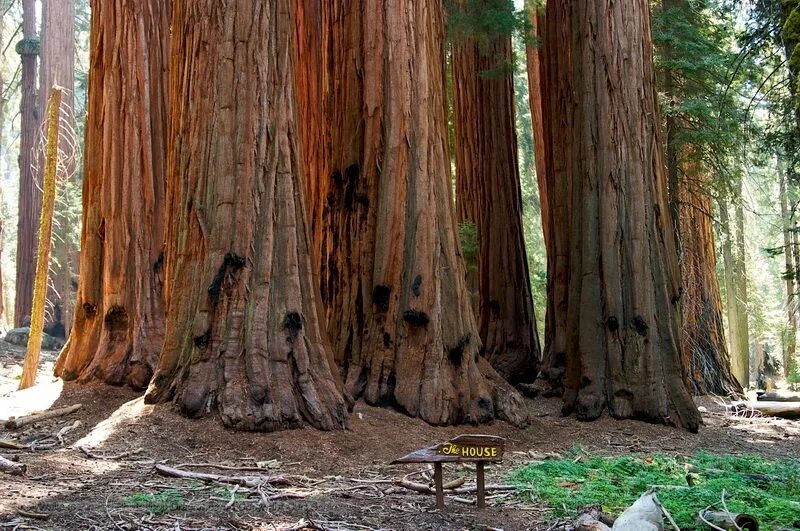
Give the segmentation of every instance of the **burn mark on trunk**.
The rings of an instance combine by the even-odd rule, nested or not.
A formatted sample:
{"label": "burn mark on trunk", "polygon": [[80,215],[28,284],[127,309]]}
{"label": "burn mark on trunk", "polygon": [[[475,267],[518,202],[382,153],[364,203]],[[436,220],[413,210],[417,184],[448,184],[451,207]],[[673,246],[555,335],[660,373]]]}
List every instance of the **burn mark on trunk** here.
{"label": "burn mark on trunk", "polygon": [[412,291],[415,296],[420,296],[420,288],[423,280],[421,275],[417,275],[414,280],[412,284]]}
{"label": "burn mark on trunk", "polygon": [[227,253],[224,258],[223,262],[208,289],[209,296],[214,305],[218,304],[222,290],[224,281],[228,272],[234,274],[244,267],[246,259],[233,253]]}
{"label": "burn mark on trunk", "polygon": [[285,316],[282,324],[283,328],[289,332],[289,337],[287,337],[287,341],[291,343],[296,339],[302,329],[302,316],[297,312],[288,312]]}
{"label": "burn mark on trunk", "polygon": [[83,303],[82,307],[86,318],[94,318],[97,313],[97,305],[87,302]]}
{"label": "burn mark on trunk", "polygon": [[643,317],[636,315],[632,321],[632,325],[637,333],[642,337],[646,337],[648,333],[649,327]]}
{"label": "burn mark on trunk", "polygon": [[384,332],[383,335],[383,343],[385,348],[390,348],[392,343],[391,337],[389,333]]}
{"label": "burn mark on trunk", "polygon": [[496,300],[490,300],[489,302],[489,306],[493,316],[497,316],[500,312],[500,303]]}
{"label": "burn mark on trunk", "polygon": [[417,310],[410,309],[405,311],[403,315],[403,319],[412,326],[426,327],[430,320],[429,317],[425,312]]}
{"label": "burn mark on trunk", "polygon": [[618,331],[619,327],[619,323],[617,318],[614,316],[612,316],[607,319],[607,327],[609,331],[613,333]]}
{"label": "burn mark on trunk", "polygon": [[156,261],[153,265],[153,270],[155,273],[159,273],[163,270],[164,256],[164,252],[162,251],[159,255]]}
{"label": "burn mark on trunk", "polygon": [[106,328],[112,333],[126,331],[128,324],[128,315],[125,309],[120,306],[112,306],[106,314],[105,319],[104,319]]}
{"label": "burn mark on trunk", "polygon": [[372,298],[373,303],[379,310],[384,312],[388,311],[390,298],[391,288],[387,286],[383,285],[376,285],[373,291]]}
{"label": "burn mark on trunk", "polygon": [[209,328],[203,335],[195,337],[193,340],[195,346],[199,349],[205,349],[208,345],[210,341],[211,335],[211,329]]}
{"label": "burn mark on trunk", "polygon": [[455,345],[449,349],[448,354],[448,358],[453,365],[459,366],[463,359],[463,354],[466,347],[468,346],[471,339],[471,334],[467,334],[463,335]]}

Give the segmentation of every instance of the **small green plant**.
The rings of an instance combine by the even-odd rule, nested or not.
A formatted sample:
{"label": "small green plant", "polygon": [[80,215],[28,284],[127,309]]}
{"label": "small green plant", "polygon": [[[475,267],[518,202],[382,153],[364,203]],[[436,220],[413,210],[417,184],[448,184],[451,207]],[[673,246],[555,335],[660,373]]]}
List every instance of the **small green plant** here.
{"label": "small green plant", "polygon": [[160,514],[175,510],[179,510],[184,508],[184,501],[182,496],[177,490],[171,489],[155,493],[137,492],[123,498],[123,504],[130,507],[142,507],[155,514]]}
{"label": "small green plant", "polygon": [[800,463],[796,460],[769,460],[757,455],[714,455],[702,452],[690,457],[678,457],[663,455],[628,455],[616,457],[586,456],[574,451],[563,459],[554,459],[525,466],[511,473],[511,482],[518,486],[520,496],[544,502],[552,508],[553,517],[575,516],[582,507],[598,505],[611,514],[619,514],[649,488],[657,485],[659,498],[683,530],[703,529],[696,524],[697,512],[709,506],[719,504],[724,490],[728,507],[733,513],[742,512],[756,516],[763,529],[777,529],[790,526],[800,515]]}

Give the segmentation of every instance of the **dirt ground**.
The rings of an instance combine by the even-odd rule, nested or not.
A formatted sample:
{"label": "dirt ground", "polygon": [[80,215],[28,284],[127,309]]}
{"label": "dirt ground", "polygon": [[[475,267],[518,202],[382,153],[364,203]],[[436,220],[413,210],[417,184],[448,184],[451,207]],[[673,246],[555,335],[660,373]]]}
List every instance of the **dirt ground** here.
{"label": "dirt ground", "polygon": [[[602,454],[649,453],[689,454],[701,449],[719,453],[759,453],[770,457],[800,456],[800,422],[728,416],[713,400],[703,399],[706,423],[697,436],[662,426],[606,418],[589,424],[560,416],[558,399],[528,400],[533,423],[522,431],[502,422],[480,427],[437,428],[392,411],[356,404],[349,431],[327,433],[304,429],[272,434],[234,432],[224,429],[215,417],[192,421],[181,416],[170,406],[145,406],[138,392],[99,385],[63,385],[50,377],[54,353],[47,354],[38,387],[15,393],[21,351],[6,344],[0,350],[0,419],[33,411],[81,403],[79,412],[16,430],[0,429],[0,438],[31,445],[25,450],[0,449],[0,455],[28,465],[25,478],[0,473],[0,529],[113,529],[188,530],[192,529],[335,530],[385,529],[408,530],[545,530],[551,527],[545,506],[524,502],[512,492],[490,492],[489,507],[478,513],[471,493],[447,498],[447,511],[437,511],[432,495],[415,493],[393,484],[408,474],[411,481],[426,483],[430,472],[421,465],[392,466],[387,463],[411,451],[441,442],[461,433],[497,434],[508,439],[504,463],[487,467],[487,484],[504,484],[510,471],[549,452],[562,453],[579,444],[589,452]],[[232,475],[282,476],[288,485],[257,488],[164,477],[155,473],[155,464],[177,466],[184,470]],[[445,481],[464,476],[468,488],[474,481],[474,470],[467,466],[445,465]],[[151,493],[178,503],[162,512],[146,499]],[[203,463],[239,468],[226,470],[187,465]],[[72,425],[71,429],[58,440],[58,432]]]}

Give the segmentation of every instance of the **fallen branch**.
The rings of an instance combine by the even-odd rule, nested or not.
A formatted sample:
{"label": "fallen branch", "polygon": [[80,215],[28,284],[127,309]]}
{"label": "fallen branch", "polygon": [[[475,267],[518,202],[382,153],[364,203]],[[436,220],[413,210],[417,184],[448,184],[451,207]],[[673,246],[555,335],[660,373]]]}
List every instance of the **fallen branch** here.
{"label": "fallen branch", "polygon": [[79,420],[77,420],[72,424],[64,427],[59,430],[56,436],[60,444],[63,445],[64,443],[64,436],[68,433],[82,426],[82,422]]}
{"label": "fallen branch", "polygon": [[28,445],[19,443],[15,441],[6,439],[0,439],[0,448],[10,449],[17,450],[22,450],[30,448]]}
{"label": "fallen branch", "polygon": [[233,466],[210,463],[181,463],[174,467],[179,469],[186,468],[213,468],[221,470],[234,471],[262,472],[267,469],[259,467],[237,466]]}
{"label": "fallen branch", "polygon": [[210,481],[227,484],[238,485],[246,487],[255,488],[265,484],[276,485],[290,485],[290,482],[283,476],[231,476],[200,472],[193,472],[179,469],[160,464],[156,464],[155,469],[157,473],[163,476],[204,481]]}
{"label": "fallen branch", "polygon": [[82,404],[75,404],[75,405],[37,413],[17,418],[13,417],[9,419],[5,422],[5,429],[18,429],[24,426],[38,422],[67,415],[75,412],[82,408]]}
{"label": "fallen branch", "polygon": [[50,515],[46,513],[41,513],[31,512],[23,510],[17,510],[17,514],[24,517],[33,519],[42,520],[48,520],[50,517]]}
{"label": "fallen branch", "polygon": [[121,459],[135,455],[141,453],[143,450],[143,448],[137,448],[137,449],[115,455],[104,455],[96,454],[92,452],[87,448],[81,445],[79,448],[87,457],[94,459],[101,460],[116,460]]}
{"label": "fallen branch", "polygon": [[[435,494],[434,489],[427,485],[402,479],[396,481],[395,485],[399,486],[412,491],[424,494]],[[457,487],[465,482],[462,480],[455,480],[443,486],[446,494],[470,494],[477,493],[477,486],[473,486],[458,488]],[[511,491],[516,490],[516,487],[509,485],[490,485],[485,485],[485,491]]]}
{"label": "fallen branch", "polygon": [[0,456],[0,471],[7,473],[11,475],[24,475],[26,472],[26,465],[22,463],[15,462]]}

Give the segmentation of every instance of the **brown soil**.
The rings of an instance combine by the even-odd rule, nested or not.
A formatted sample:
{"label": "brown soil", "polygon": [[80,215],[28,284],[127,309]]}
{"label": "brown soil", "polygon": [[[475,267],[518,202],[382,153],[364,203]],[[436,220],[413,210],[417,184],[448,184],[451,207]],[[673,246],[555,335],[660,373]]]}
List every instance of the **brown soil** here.
{"label": "brown soil", "polygon": [[[697,435],[661,426],[605,418],[589,424],[559,416],[559,400],[538,399],[527,401],[534,421],[523,431],[501,422],[481,427],[436,428],[392,411],[356,404],[349,431],[324,433],[308,429],[269,434],[226,431],[214,417],[194,421],[181,416],[169,406],[144,406],[138,394],[123,387],[65,385],[53,407],[82,403],[80,412],[15,431],[0,430],[0,438],[32,443],[41,449],[19,451],[0,449],[0,454],[27,464],[26,478],[0,474],[0,527],[27,529],[347,529],[450,530],[499,528],[507,530],[543,530],[549,528],[545,507],[524,502],[512,494],[491,499],[485,512],[465,503],[474,497],[461,494],[462,501],[448,499],[446,512],[436,511],[433,496],[411,492],[380,480],[398,479],[425,467],[388,465],[395,458],[462,433],[498,434],[508,439],[505,462],[487,468],[487,483],[505,483],[505,474],[541,453],[565,451],[579,443],[592,453],[617,454],[628,452],[686,454],[702,449],[719,453],[754,453],[783,457],[800,455],[800,422],[731,417],[711,400],[704,400],[706,424]],[[233,466],[266,467],[262,475],[285,474],[292,484],[265,493],[283,496],[264,506],[256,489],[240,489],[232,495],[232,486],[156,476],[153,464],[210,463]],[[61,387],[52,384],[25,396],[13,391],[0,397],[0,419],[22,410],[21,402]],[[153,504],[134,505],[142,494],[167,491],[184,506],[153,515]],[[475,473],[467,466],[445,465],[445,481],[463,475],[471,483]],[[139,453],[117,459],[99,460],[86,455],[77,448],[85,445],[95,454],[112,457],[141,448]],[[56,432],[80,419],[81,426],[65,434],[63,446],[55,438]],[[260,473],[194,468],[190,469],[232,475]],[[48,514],[47,521],[24,516],[18,511]],[[410,480],[426,482],[419,474]],[[286,494],[308,497],[286,499]]]}

